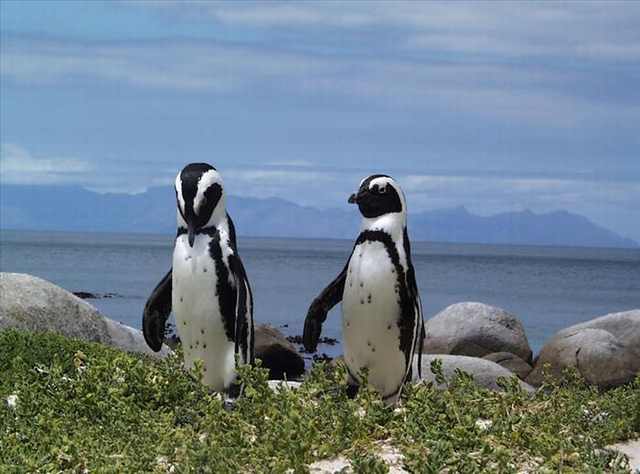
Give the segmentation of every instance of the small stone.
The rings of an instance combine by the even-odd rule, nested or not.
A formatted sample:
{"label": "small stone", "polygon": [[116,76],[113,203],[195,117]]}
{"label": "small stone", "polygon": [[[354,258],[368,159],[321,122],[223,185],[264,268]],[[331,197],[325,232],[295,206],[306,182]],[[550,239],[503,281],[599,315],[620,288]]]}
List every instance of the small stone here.
{"label": "small stone", "polygon": [[205,334],[205,330],[203,329],[201,329],[201,334],[204,335]]}
{"label": "small stone", "polygon": [[362,304],[364,304],[364,299],[361,299],[360,302]]}
{"label": "small stone", "polygon": [[205,344],[207,343],[203,344],[203,348],[206,349],[207,348],[207,344]]}
{"label": "small stone", "polygon": [[7,404],[10,409],[15,409],[17,405],[18,400],[18,396],[14,394],[7,396],[6,401]]}
{"label": "small stone", "polygon": [[480,431],[485,431],[489,430],[492,426],[493,425],[493,421],[488,419],[480,419],[476,420],[475,425]]}
{"label": "small stone", "polygon": [[392,327],[391,324],[388,324],[387,326],[387,330],[391,330]]}
{"label": "small stone", "polygon": [[204,268],[203,271],[205,273],[208,271],[207,268]]}

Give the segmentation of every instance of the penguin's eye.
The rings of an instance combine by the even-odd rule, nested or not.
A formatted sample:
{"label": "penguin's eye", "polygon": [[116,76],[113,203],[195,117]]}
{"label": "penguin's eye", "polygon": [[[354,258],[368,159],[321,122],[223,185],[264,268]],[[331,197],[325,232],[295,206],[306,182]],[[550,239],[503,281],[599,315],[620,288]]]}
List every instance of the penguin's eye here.
{"label": "penguin's eye", "polygon": [[381,194],[385,194],[387,191],[386,185],[385,187],[380,187],[378,191]]}

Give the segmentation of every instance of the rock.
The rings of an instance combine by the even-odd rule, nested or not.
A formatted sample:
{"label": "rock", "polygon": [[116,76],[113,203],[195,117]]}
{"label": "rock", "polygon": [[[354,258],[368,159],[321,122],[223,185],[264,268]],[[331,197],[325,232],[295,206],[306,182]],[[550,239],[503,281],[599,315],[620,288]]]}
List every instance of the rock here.
{"label": "rock", "polygon": [[115,293],[107,292],[109,293],[95,293],[83,291],[74,291],[73,294],[78,297],[82,299],[105,299],[117,297],[121,297],[122,296]]}
{"label": "rock", "polygon": [[[454,378],[456,369],[466,372],[473,377],[475,383],[479,386],[490,390],[499,391],[504,391],[497,383],[498,378],[511,378],[515,374],[494,362],[480,358],[465,356],[433,354],[422,354],[422,379],[418,378],[418,374],[417,359],[413,362],[413,382],[432,382],[437,388],[446,388],[448,383]],[[446,381],[445,384],[437,384],[435,375],[431,372],[431,363],[438,358],[442,361],[442,371]],[[528,384],[519,380],[520,387],[527,392],[532,393],[536,390]]]}
{"label": "rock", "polygon": [[548,342],[543,347],[532,371],[525,381],[533,385],[540,385],[543,381],[543,373],[545,365],[549,365],[549,375],[561,379],[563,370],[570,367],[576,368],[588,383],[602,388],[615,387],[632,381],[640,371],[640,309],[603,316],[590,321],[569,327],[559,332]]}
{"label": "rock", "polygon": [[[386,464],[389,474],[405,474],[409,472],[403,468],[404,461],[404,457],[400,451],[387,440],[376,443],[373,451],[377,457]],[[308,466],[310,473],[315,474],[354,473],[354,471],[350,461],[343,456],[338,456],[331,459],[321,460],[314,463]]]}
{"label": "rock", "polygon": [[424,323],[426,335],[423,352],[429,354],[440,354],[463,355],[475,357],[481,357],[496,352],[509,352],[516,355],[526,362],[531,362],[532,353],[521,322],[513,315],[499,308],[480,303],[467,302],[451,305]]}
{"label": "rock", "polygon": [[629,463],[629,468],[632,473],[640,473],[640,440],[632,440],[623,442],[608,446],[605,448],[607,449],[619,452],[627,456]]}
{"label": "rock", "polygon": [[96,299],[100,297],[97,294],[89,292],[83,291],[73,291],[72,294],[82,299]]}
{"label": "rock", "polygon": [[[328,337],[319,337],[318,344],[324,344],[332,346],[336,345],[339,341],[337,339]],[[294,336],[288,336],[286,339],[290,342],[296,344],[303,345],[303,339],[302,335],[296,335]]]}
{"label": "rock", "polygon": [[483,359],[494,362],[510,371],[514,373],[522,380],[524,380],[532,370],[532,366],[514,354],[507,352],[496,352],[484,356]]}
{"label": "rock", "polygon": [[255,327],[255,356],[262,360],[262,366],[269,369],[269,379],[274,379],[281,380],[285,378],[289,380],[296,378],[302,375],[305,369],[304,360],[295,348],[280,331],[268,325],[259,325]]}
{"label": "rock", "polygon": [[10,328],[40,332],[52,331],[68,337],[106,344],[126,351],[143,353],[154,356],[166,356],[170,351],[166,346],[158,353],[153,352],[146,344],[140,331],[117,322],[103,316],[92,306],[69,292],[47,281],[27,274],[7,273],[0,273],[0,330]]}
{"label": "rock", "polygon": [[274,380],[268,380],[268,386],[272,391],[277,392],[284,390],[295,390],[299,389],[302,383],[296,381]]}

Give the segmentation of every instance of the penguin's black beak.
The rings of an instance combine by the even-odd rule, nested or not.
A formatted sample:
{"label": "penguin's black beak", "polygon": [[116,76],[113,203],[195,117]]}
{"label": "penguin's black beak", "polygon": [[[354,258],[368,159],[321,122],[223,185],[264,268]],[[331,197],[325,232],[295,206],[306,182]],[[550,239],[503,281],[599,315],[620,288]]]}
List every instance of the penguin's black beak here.
{"label": "penguin's black beak", "polygon": [[358,195],[354,193],[354,194],[351,195],[348,200],[348,203],[352,204],[356,204],[358,201]]}
{"label": "penguin's black beak", "polygon": [[190,247],[194,247],[193,246],[195,239],[195,228],[193,224],[189,223],[188,224],[188,240]]}

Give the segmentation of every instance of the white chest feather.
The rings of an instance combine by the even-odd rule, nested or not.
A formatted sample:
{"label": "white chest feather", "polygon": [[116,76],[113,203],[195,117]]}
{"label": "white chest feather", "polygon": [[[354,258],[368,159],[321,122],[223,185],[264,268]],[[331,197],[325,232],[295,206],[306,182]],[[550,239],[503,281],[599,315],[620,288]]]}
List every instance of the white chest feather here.
{"label": "white chest feather", "polygon": [[173,282],[172,302],[178,332],[183,346],[185,365],[188,369],[192,368],[196,360],[201,360],[203,364],[203,382],[218,392],[228,387],[235,377],[235,344],[227,338],[221,313],[217,290],[217,279],[216,264],[209,254],[209,244],[212,237],[205,235],[197,235],[193,247],[189,246],[186,235],[181,235],[176,241],[173,257]]}
{"label": "white chest feather", "polygon": [[383,395],[393,392],[401,383],[406,373],[406,363],[404,354],[399,347],[400,333],[398,322],[401,314],[400,299],[397,270],[382,242],[366,241],[355,247],[348,267],[342,304],[343,312],[343,329],[345,360],[352,374],[357,376],[364,368],[368,371],[368,381]]}

